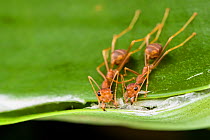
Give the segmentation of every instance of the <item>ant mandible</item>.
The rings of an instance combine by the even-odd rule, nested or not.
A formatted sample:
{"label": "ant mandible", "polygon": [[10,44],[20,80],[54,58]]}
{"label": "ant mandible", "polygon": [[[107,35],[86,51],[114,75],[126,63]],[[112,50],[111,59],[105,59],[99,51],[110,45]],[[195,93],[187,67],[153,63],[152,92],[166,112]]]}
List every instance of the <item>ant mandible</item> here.
{"label": "ant mandible", "polygon": [[[153,43],[158,39],[157,37],[155,41],[153,40],[152,42],[148,42],[151,35],[149,33],[146,37],[145,43],[146,41],[145,58],[145,65],[142,70],[142,72],[141,74],[135,71],[125,67],[125,69],[124,67],[125,74],[127,70],[137,75],[136,82],[134,83],[129,84],[125,89],[127,91],[124,93],[124,97],[126,104],[130,98],[131,105],[135,101],[137,101],[138,94],[140,93],[141,88],[146,80],[147,80],[146,85],[146,92],[144,92],[146,98],[149,82],[149,75],[151,72],[169,52],[178,48],[182,46],[197,34],[194,32],[180,44],[176,46],[171,48],[168,50],[164,52],[164,51],[173,38],[182,32],[195,17],[197,14],[198,13],[193,13],[193,14],[190,18],[184,25],[183,27],[170,37],[169,38],[165,45],[163,47],[158,43]],[[155,59],[151,65],[149,62],[151,59]]]}

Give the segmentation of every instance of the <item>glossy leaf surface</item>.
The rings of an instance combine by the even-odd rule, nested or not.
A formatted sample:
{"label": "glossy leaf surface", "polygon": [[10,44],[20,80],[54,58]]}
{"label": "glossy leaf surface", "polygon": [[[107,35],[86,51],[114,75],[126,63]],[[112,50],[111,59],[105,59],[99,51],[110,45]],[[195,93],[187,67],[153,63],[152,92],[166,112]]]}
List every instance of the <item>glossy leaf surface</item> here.
{"label": "glossy leaf surface", "polygon": [[[66,1],[62,2],[56,1],[31,1],[22,0],[18,1],[5,1],[1,3],[0,14],[0,28],[1,32],[0,49],[0,61],[1,65],[0,70],[0,112],[8,114],[0,116],[4,118],[1,124],[6,124],[19,121],[15,120],[22,116],[26,120],[42,116],[42,113],[53,112],[52,115],[56,115],[55,110],[63,110],[67,108],[79,109],[89,105],[83,103],[98,102],[86,77],[90,75],[100,84],[102,79],[95,69],[103,60],[101,51],[111,45],[112,35],[118,33],[127,27],[136,9],[141,9],[142,12],[139,20],[133,30],[118,40],[116,49],[126,49],[132,40],[144,37],[157,23],[161,21],[165,8],[169,7],[171,10],[162,33],[158,41],[162,44],[184,24],[193,12],[197,12],[198,16],[186,29],[183,33],[178,36],[170,43],[169,48],[174,46],[180,43],[193,32],[197,33],[196,37],[180,48],[175,50],[165,57],[158,67],[151,73],[149,89],[151,91],[147,99],[168,97],[172,96],[210,88],[210,57],[209,36],[210,38],[209,22],[208,1],[166,1],[162,2],[156,1],[112,1]],[[143,50],[132,56],[130,63],[125,66],[140,72],[143,66]],[[86,110],[75,110],[78,114],[82,113],[93,114],[98,111]],[[122,97],[122,93],[119,90],[118,97]],[[105,73],[105,67],[101,70]],[[134,75],[129,74],[129,78]],[[138,47],[138,44],[133,47]],[[138,98],[143,100],[143,97]],[[106,114],[112,114],[111,112]]]}

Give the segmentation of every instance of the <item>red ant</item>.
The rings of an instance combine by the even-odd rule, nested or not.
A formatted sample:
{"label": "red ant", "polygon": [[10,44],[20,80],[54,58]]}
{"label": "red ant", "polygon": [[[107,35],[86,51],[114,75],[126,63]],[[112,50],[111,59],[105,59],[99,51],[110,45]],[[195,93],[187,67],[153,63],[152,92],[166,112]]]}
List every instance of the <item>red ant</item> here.
{"label": "red ant", "polygon": [[[149,82],[149,75],[151,72],[169,52],[178,48],[182,46],[197,34],[194,32],[186,39],[183,42],[176,46],[164,52],[164,51],[173,38],[182,32],[195,17],[197,14],[198,13],[193,13],[193,14],[187,22],[185,23],[183,27],[170,37],[169,38],[165,45],[163,47],[158,43],[154,43],[158,38],[159,36],[154,39],[153,41],[149,42],[149,37],[150,39],[151,34],[147,34],[145,42],[146,42],[145,57],[145,65],[142,70],[142,72],[141,74],[137,72],[126,67],[124,68],[125,74],[126,76],[126,72],[127,70],[137,75],[136,82],[134,83],[129,84],[125,89],[127,91],[124,93],[124,97],[126,104],[130,98],[131,105],[133,102],[137,100],[138,95],[140,92],[141,88],[146,80],[147,80],[146,85],[146,92],[144,93],[146,98]],[[151,59],[155,59],[151,65],[149,62]],[[123,84],[126,82],[122,82]],[[158,33],[160,31],[159,29]]]}
{"label": "red ant", "polygon": [[[139,51],[139,49],[129,52],[132,46],[137,42],[144,41],[145,39],[146,38],[142,39],[133,40],[130,45],[128,49],[128,50],[121,49],[115,50],[114,50],[117,39],[132,29],[136,22],[140,14],[140,10],[137,10],[130,24],[127,28],[117,35],[115,35],[113,36],[111,48],[108,48],[103,50],[102,53],[104,60],[105,61],[96,68],[96,69],[100,75],[104,78],[104,82],[103,80],[101,87],[97,84],[95,80],[90,76],[88,76],[89,81],[96,96],[98,101],[99,107],[101,103],[101,107],[105,112],[106,104],[106,103],[113,102],[113,103],[117,108],[116,95],[116,87],[115,90],[115,94],[111,89],[112,85],[115,78],[117,75],[117,82],[118,80],[119,72],[128,61],[130,57],[130,55],[138,51]],[[100,70],[100,68],[104,65],[106,66],[107,73],[105,76]],[[111,49],[111,65],[109,69],[108,60],[108,52]],[[98,89],[97,93],[92,82],[97,86],[99,90]],[[119,66],[115,69],[113,69],[114,65],[118,65]]]}
{"label": "red ant", "polygon": [[[88,76],[89,81],[98,100],[99,106],[101,103],[101,107],[105,112],[106,103],[113,102],[115,106],[116,107],[117,107],[116,96],[117,83],[121,83],[117,81],[119,80],[118,79],[119,73],[120,71],[123,67],[129,60],[130,56],[138,51],[144,46],[144,41],[142,44],[139,48],[131,52],[129,52],[133,45],[137,42],[143,41],[146,39],[145,38],[134,40],[131,42],[127,50],[122,49],[114,50],[117,39],[132,29],[137,20],[141,11],[137,10],[134,15],[133,19],[128,27],[119,34],[113,36],[112,44],[111,48],[104,49],[102,52],[103,58],[104,58],[104,62],[97,67],[96,69],[100,75],[104,78],[104,80],[101,86],[101,88],[91,76]],[[151,35],[157,31],[158,29],[158,32],[156,36],[157,39],[159,37],[162,28],[163,27],[159,25],[153,29],[152,32],[148,33]],[[107,52],[111,49],[111,65],[109,69],[108,60],[108,56]],[[100,70],[100,66],[101,68],[104,64],[106,67],[107,72],[106,77]],[[114,82],[116,82],[115,92],[113,95],[113,91],[111,89],[114,80]],[[92,82],[94,82],[96,86],[97,86],[99,90],[96,92]],[[123,77],[121,74],[121,81],[122,79],[124,82],[128,82],[132,80],[134,80],[133,79],[125,81],[123,79]],[[165,22],[167,15],[166,13],[163,19],[164,23]],[[118,65],[119,66],[115,69],[113,69],[114,65]],[[117,80],[115,80],[115,78],[117,75]],[[168,11],[169,11],[168,7],[167,10]]]}

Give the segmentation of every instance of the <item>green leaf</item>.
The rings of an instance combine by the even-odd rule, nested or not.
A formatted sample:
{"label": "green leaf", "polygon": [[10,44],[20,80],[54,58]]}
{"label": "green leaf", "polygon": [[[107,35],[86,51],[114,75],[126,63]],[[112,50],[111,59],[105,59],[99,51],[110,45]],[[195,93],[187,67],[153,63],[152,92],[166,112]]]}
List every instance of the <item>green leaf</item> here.
{"label": "green leaf", "polygon": [[[210,97],[210,93],[201,97],[198,97],[193,99],[186,96],[182,97],[174,98],[176,99],[171,98],[164,103],[158,109],[154,110],[145,111],[131,110],[111,110],[104,112],[97,110],[78,110],[66,112],[65,114],[53,116],[48,118],[44,118],[44,120],[55,120],[71,122],[84,123],[104,125],[114,125],[123,126],[140,129],[157,130],[173,131],[176,130],[188,130],[208,128],[210,127],[210,121],[209,123],[210,115],[210,111],[209,107],[210,105],[209,101]],[[187,94],[190,96],[195,96],[195,94]],[[175,104],[169,101],[177,102]],[[168,104],[171,107],[167,107]]]}
{"label": "green leaf", "polygon": [[[193,12],[197,12],[199,16],[187,27],[185,31],[178,36],[170,43],[169,48],[180,43],[193,32],[197,33],[196,37],[180,48],[170,53],[150,75],[149,88],[150,92],[147,99],[168,97],[210,88],[210,59],[209,55],[210,49],[210,38],[208,6],[209,1],[205,0],[201,1],[172,1],[168,0],[162,1],[129,1],[124,0],[120,1],[99,1],[94,0],[86,2],[81,0],[60,2],[55,0],[47,1],[28,0],[8,1],[1,2],[0,15],[0,28],[1,32],[0,49],[0,76],[1,80],[0,85],[0,113],[0,118],[3,118],[0,124],[5,124],[27,120],[44,116],[46,112],[52,112],[47,115],[52,115],[59,114],[58,110],[63,110],[67,108],[79,109],[89,106],[90,102],[98,102],[86,77],[90,75],[100,84],[103,80],[95,69],[103,60],[101,53],[102,50],[110,46],[113,34],[117,34],[127,27],[136,9],[141,9],[142,13],[138,22],[133,30],[118,40],[116,49],[126,49],[132,40],[144,37],[157,23],[161,21],[165,8],[171,8],[170,13],[158,42],[164,44],[170,36],[180,29]],[[143,50],[132,56],[130,63],[126,66],[140,72],[143,66]],[[85,110],[84,114],[102,114],[101,111]],[[118,97],[122,97],[122,93],[119,90]],[[73,113],[81,110],[69,110]],[[105,67],[101,70],[105,73]],[[130,73],[128,78],[133,77]],[[133,47],[138,47],[138,44]],[[143,100],[143,97],[138,98]],[[106,114],[113,114],[109,112]]]}
{"label": "green leaf", "polygon": [[[124,126],[133,128],[155,130],[189,130],[206,128],[210,127],[209,118],[210,120],[210,109],[209,111],[210,101],[209,103],[210,95],[209,90],[201,92],[196,92],[169,98],[164,100],[154,100],[149,103],[150,104],[141,102],[140,104],[146,106],[140,107],[138,103],[135,107],[127,106],[127,109],[109,109],[105,112],[100,109],[80,109],[46,113],[35,114],[22,116],[20,113],[13,114],[9,112],[0,114],[0,124],[5,124],[18,122],[37,118],[41,118],[41,120],[54,120],[70,122],[85,123],[91,124],[106,125],[113,125]],[[143,107],[152,107],[156,106],[156,109],[147,109]]]}

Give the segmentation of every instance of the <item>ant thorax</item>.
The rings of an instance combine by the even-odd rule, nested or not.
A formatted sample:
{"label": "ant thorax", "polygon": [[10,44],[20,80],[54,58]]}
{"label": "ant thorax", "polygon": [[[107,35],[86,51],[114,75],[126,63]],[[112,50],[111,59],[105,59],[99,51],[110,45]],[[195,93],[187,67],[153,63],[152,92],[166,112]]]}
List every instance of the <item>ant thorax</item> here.
{"label": "ant thorax", "polygon": [[145,74],[141,74],[137,76],[136,80],[136,84],[142,84],[145,80]]}
{"label": "ant thorax", "polygon": [[109,88],[110,86],[110,81],[107,79],[103,81],[101,87],[104,88]]}

